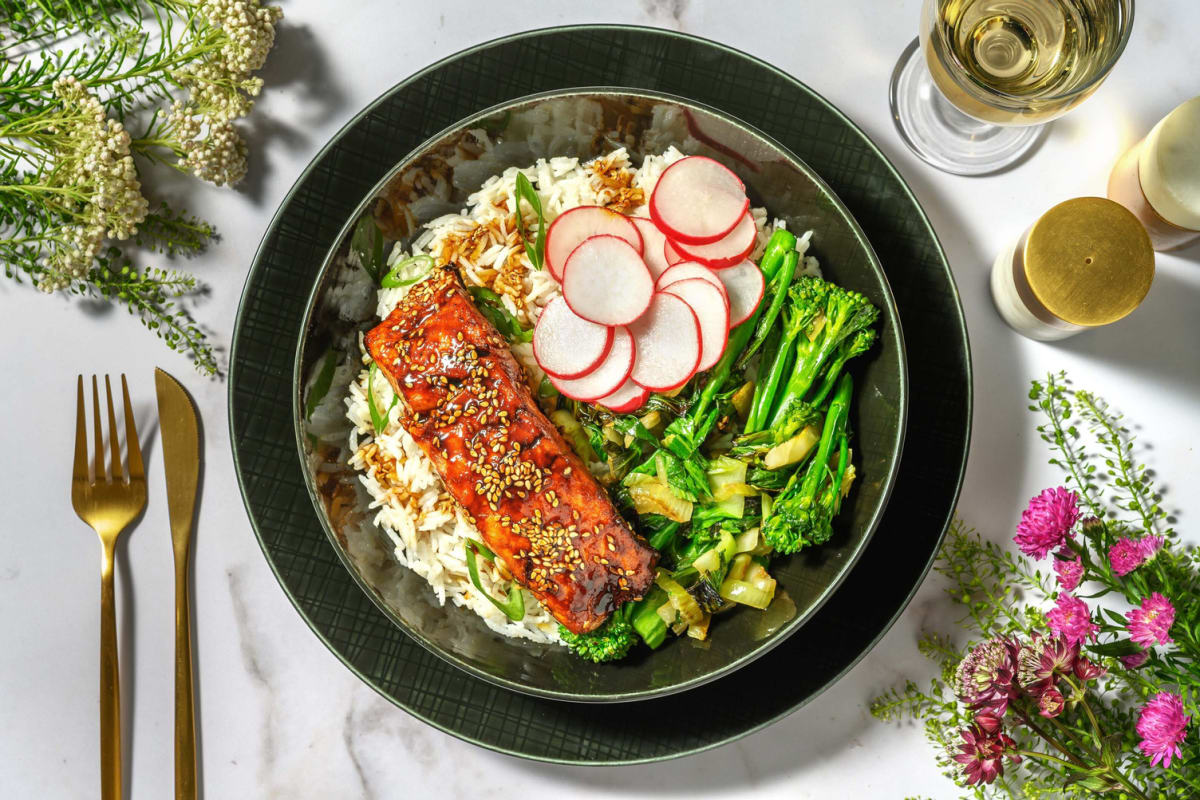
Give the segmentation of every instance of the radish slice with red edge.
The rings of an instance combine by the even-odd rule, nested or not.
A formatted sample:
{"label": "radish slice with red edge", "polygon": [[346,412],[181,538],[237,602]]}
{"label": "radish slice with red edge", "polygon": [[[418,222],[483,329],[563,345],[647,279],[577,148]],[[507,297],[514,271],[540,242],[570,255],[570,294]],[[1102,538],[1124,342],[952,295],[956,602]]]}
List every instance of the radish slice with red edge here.
{"label": "radish slice with red edge", "polygon": [[693,278],[672,283],[664,291],[680,298],[691,307],[699,322],[701,338],[701,357],[696,371],[704,371],[715,365],[725,351],[729,332],[729,307],[721,291],[717,289],[710,283],[700,278]]}
{"label": "radish slice with red edge", "polygon": [[643,406],[651,394],[650,390],[643,388],[631,380],[627,380],[620,388],[611,394],[596,401],[597,404],[603,406],[616,413],[629,413]]}
{"label": "radish slice with red edge", "polygon": [[706,244],[718,241],[730,232],[739,222],[748,209],[749,203],[742,181],[729,169],[713,159],[701,156],[689,156],[673,163],[663,171],[651,195],[649,206],[650,217],[671,240],[693,244]]}
{"label": "radish slice with red edge", "polygon": [[641,217],[629,217],[630,221],[637,227],[643,241],[642,256],[651,274],[652,278],[656,279],[670,266],[665,253],[665,248],[667,241],[665,236],[650,219]]}
{"label": "radish slice with red edge", "polygon": [[545,261],[551,273],[557,281],[562,282],[567,259],[577,246],[591,236],[605,234],[617,236],[629,242],[640,254],[643,249],[643,242],[637,227],[624,215],[600,206],[579,206],[566,211],[553,221],[547,231],[545,247]]}
{"label": "radish slice with red edge", "polygon": [[734,267],[718,270],[713,273],[725,285],[730,307],[730,326],[737,326],[752,316],[760,303],[765,289],[764,277],[759,267],[749,260],[744,260]]}
{"label": "radish slice with red edge", "polygon": [[656,284],[656,290],[663,291],[676,282],[691,279],[699,279],[707,281],[717,289],[728,304],[725,286],[714,271],[696,262],[683,262],[673,266],[659,278]]}
{"label": "radish slice with red edge", "polygon": [[613,342],[613,329],[584,319],[576,315],[561,297],[557,297],[545,306],[535,326],[532,343],[535,360],[547,374],[566,379],[576,378],[586,374],[599,366],[607,356]]}
{"label": "radish slice with red edge", "polygon": [[713,269],[719,269],[733,266],[745,259],[753,249],[757,238],[757,229],[752,216],[748,210],[731,232],[717,242],[703,245],[692,245],[681,242],[673,243],[674,248],[682,255],[690,260],[697,261]]}
{"label": "radish slice with red edge", "polygon": [[700,324],[695,313],[685,301],[672,294],[658,293],[653,296],[650,306],[643,316],[628,327],[633,336],[636,353],[631,379],[639,385],[652,391],[671,391],[685,384],[695,372],[701,356]]}
{"label": "radish slice with red edge", "polygon": [[664,252],[664,259],[670,266],[688,260],[686,256],[683,255],[677,250],[669,239],[664,239],[663,254]]}
{"label": "radish slice with red edge", "polygon": [[587,238],[571,253],[566,263],[562,285],[563,296],[572,311],[582,318],[602,325],[623,325],[634,321],[646,311],[654,291],[654,282],[649,270],[638,251],[624,239],[613,235],[598,235]]}
{"label": "radish slice with red edge", "polygon": [[564,395],[573,399],[585,402],[592,402],[613,393],[625,383],[633,367],[635,350],[632,337],[627,328],[618,326],[614,331],[613,343],[604,361],[595,369],[579,378],[571,379],[557,378],[548,374],[549,381]]}

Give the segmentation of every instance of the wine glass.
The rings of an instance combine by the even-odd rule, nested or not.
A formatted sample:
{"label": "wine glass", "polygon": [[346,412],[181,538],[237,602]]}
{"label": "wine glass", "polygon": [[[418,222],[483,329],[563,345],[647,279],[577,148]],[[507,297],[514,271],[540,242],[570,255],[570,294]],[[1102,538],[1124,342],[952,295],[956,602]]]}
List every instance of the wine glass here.
{"label": "wine glass", "polygon": [[1125,48],[1132,26],[1134,0],[923,0],[919,37],[905,50],[893,73],[889,98],[895,124],[907,145],[923,160],[944,171],[964,175],[992,173],[1014,163],[1038,140],[1045,124],[1079,104],[1099,87]]}

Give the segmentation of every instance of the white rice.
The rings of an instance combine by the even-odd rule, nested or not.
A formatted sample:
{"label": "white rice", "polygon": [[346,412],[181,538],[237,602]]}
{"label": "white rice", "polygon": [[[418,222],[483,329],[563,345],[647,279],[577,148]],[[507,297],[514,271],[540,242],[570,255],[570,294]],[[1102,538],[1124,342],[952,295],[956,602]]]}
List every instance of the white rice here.
{"label": "white rice", "polygon": [[[368,369],[364,367],[350,383],[345,397],[346,415],[352,425],[349,441],[350,465],[360,472],[359,479],[371,497],[375,523],[390,537],[398,561],[428,582],[439,602],[468,607],[501,635],[559,644],[558,623],[526,592],[525,618],[514,623],[476,591],[469,578],[465,558],[466,541],[482,537],[452,501],[431,462],[398,422],[399,408],[393,406],[393,392],[385,379],[377,373],[372,388],[377,409],[391,408],[385,432],[375,435],[367,402]],[[515,256],[525,270],[519,289],[500,292],[505,308],[529,327],[534,324],[543,307],[561,292],[548,270],[534,271],[520,245],[494,239],[475,259],[456,259],[465,283],[492,287],[498,272]],[[518,169],[514,167],[486,179],[461,212],[435,218],[417,238],[410,253],[395,247],[389,257],[389,267],[410,255],[439,254],[448,237],[461,236],[482,225],[508,218],[515,209],[514,191]],[[547,225],[565,211],[580,205],[605,205],[613,200],[613,190],[598,180],[588,165],[573,157],[542,159],[521,170],[537,190]],[[632,184],[648,198],[664,168],[685,155],[672,146],[660,155],[649,155],[634,169],[623,147],[597,159],[618,170],[632,172]],[[493,597],[501,597],[509,585],[496,566],[479,559],[481,585]],[[766,209],[751,209],[759,232],[752,258],[757,259],[774,227],[784,227],[780,220],[768,225]],[[511,349],[535,387],[544,375],[534,361],[530,345],[516,345]],[[409,288],[378,290],[376,315],[386,319]],[[804,273],[820,274],[815,257],[804,257]],[[796,247],[804,255],[812,231],[801,236]],[[631,215],[649,216],[643,206],[630,210]],[[363,349],[363,365],[370,362]]]}

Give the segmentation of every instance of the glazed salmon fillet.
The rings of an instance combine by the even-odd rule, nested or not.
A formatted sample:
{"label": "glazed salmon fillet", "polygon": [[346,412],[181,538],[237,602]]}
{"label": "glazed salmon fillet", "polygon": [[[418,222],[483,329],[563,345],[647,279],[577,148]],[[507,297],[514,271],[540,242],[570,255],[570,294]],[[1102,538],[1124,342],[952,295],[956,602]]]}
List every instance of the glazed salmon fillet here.
{"label": "glazed salmon fillet", "polygon": [[401,424],[430,458],[449,492],[477,527],[484,541],[513,575],[563,625],[576,634],[595,630],[621,603],[641,597],[652,585],[657,554],[628,527],[603,489],[556,428],[539,409],[505,339],[475,307],[453,267],[441,267],[414,287],[386,319],[365,335],[366,349],[402,400]]}

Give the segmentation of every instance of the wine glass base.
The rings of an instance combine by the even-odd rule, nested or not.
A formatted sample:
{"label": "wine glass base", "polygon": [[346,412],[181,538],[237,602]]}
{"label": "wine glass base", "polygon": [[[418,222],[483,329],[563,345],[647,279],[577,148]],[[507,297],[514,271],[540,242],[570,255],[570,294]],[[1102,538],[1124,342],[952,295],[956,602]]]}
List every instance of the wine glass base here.
{"label": "wine glass base", "polygon": [[1045,126],[1001,126],[983,122],[961,112],[942,95],[930,74],[918,39],[914,39],[902,55],[893,73],[888,96],[894,121],[903,140],[914,153],[934,167],[953,174],[972,176],[996,172],[1014,164],[1038,141]]}

